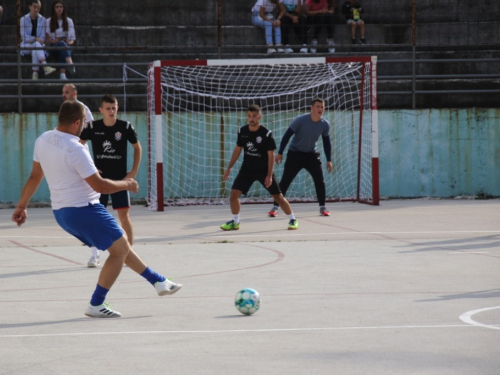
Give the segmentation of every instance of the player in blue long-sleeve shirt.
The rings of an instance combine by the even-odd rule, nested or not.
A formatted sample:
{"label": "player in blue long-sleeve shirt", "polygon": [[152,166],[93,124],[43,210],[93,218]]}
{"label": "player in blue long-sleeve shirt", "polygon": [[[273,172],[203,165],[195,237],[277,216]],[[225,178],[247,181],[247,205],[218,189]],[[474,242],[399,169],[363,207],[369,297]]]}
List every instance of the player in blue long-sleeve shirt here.
{"label": "player in blue long-sleeve shirt", "polygon": [[[326,189],[324,180],[320,155],[317,151],[316,144],[320,136],[322,137],[324,149],[326,156],[327,162],[326,166],[329,173],[333,172],[333,166],[331,160],[331,154],[332,150],[329,132],[330,128],[329,122],[322,117],[325,110],[325,102],[321,99],[317,98],[312,101],[311,108],[311,113],[299,116],[293,121],[285,133],[281,141],[279,150],[275,158],[275,163],[280,164],[283,159],[283,152],[291,138],[292,140],[289,148],[282,178],[279,185],[283,195],[285,195],[291,183],[301,169],[305,168],[310,174],[313,179],[320,208],[320,215],[325,216],[330,216],[330,212],[326,208]],[[269,214],[270,217],[276,217],[278,209],[278,204],[274,201],[274,205]]]}

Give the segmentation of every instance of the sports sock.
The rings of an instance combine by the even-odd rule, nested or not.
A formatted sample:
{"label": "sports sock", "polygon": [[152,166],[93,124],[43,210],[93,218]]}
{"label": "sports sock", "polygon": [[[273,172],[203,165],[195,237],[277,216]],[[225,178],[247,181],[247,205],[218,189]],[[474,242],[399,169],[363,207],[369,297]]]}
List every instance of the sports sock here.
{"label": "sports sock", "polygon": [[289,220],[296,220],[296,219],[293,212],[289,215],[287,216],[289,216]]}
{"label": "sports sock", "polygon": [[166,280],[167,279],[163,276],[159,274],[154,271],[149,267],[147,267],[140,275],[153,285],[157,282],[162,282]]}
{"label": "sports sock", "polygon": [[99,252],[97,248],[93,246],[91,247],[92,255],[92,256],[97,257],[99,257]]}
{"label": "sports sock", "polygon": [[104,288],[97,284],[94,292],[91,298],[90,304],[93,306],[98,306],[103,304],[109,289]]}
{"label": "sports sock", "polygon": [[233,221],[238,224],[240,221],[240,215],[238,214],[234,215],[233,216]]}

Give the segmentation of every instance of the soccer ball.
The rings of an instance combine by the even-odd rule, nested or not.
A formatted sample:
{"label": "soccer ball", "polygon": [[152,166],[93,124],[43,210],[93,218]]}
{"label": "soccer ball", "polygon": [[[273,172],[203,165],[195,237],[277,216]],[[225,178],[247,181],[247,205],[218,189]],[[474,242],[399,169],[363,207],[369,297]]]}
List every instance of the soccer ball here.
{"label": "soccer ball", "polygon": [[235,306],[237,310],[246,315],[250,315],[258,311],[260,307],[260,298],[259,294],[255,289],[246,288],[241,290],[236,294],[235,299]]}

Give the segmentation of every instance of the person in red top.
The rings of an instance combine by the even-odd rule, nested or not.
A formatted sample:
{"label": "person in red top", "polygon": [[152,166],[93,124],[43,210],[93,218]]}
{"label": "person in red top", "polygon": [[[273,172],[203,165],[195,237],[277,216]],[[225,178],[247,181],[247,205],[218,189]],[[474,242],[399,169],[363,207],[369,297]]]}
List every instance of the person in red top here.
{"label": "person in red top", "polygon": [[326,28],[327,34],[327,42],[329,53],[335,53],[334,40],[334,30],[333,17],[335,5],[335,0],[305,0],[305,13],[307,16],[308,23],[313,30],[313,38],[311,43],[312,47],[310,49],[311,53],[316,53],[317,50],[315,46],[318,44],[318,40],[322,30],[323,26]]}

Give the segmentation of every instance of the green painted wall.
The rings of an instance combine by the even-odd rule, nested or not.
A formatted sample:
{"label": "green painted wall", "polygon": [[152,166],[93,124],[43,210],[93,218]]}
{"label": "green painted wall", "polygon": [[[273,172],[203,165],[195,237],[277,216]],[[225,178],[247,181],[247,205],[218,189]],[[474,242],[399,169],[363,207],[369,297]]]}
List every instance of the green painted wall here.
{"label": "green painted wall", "polygon": [[[396,198],[405,197],[447,197],[484,194],[500,197],[500,108],[487,109],[405,110],[379,111],[380,189],[381,196]],[[0,147],[2,151],[0,158],[0,203],[16,202],[23,186],[31,170],[33,146],[36,139],[40,134],[55,127],[57,119],[56,114],[0,114]],[[143,157],[138,177],[141,190],[134,198],[145,198],[147,189],[147,117],[145,113],[128,113],[120,118],[133,122],[136,128],[143,147]],[[49,193],[45,180],[32,201],[49,202]],[[228,159],[235,140],[229,140],[230,147],[226,152]],[[278,143],[283,133],[276,130],[275,135]],[[211,153],[209,146],[203,153]],[[217,163],[217,158],[211,158]],[[209,138],[206,145],[210,145]]]}

